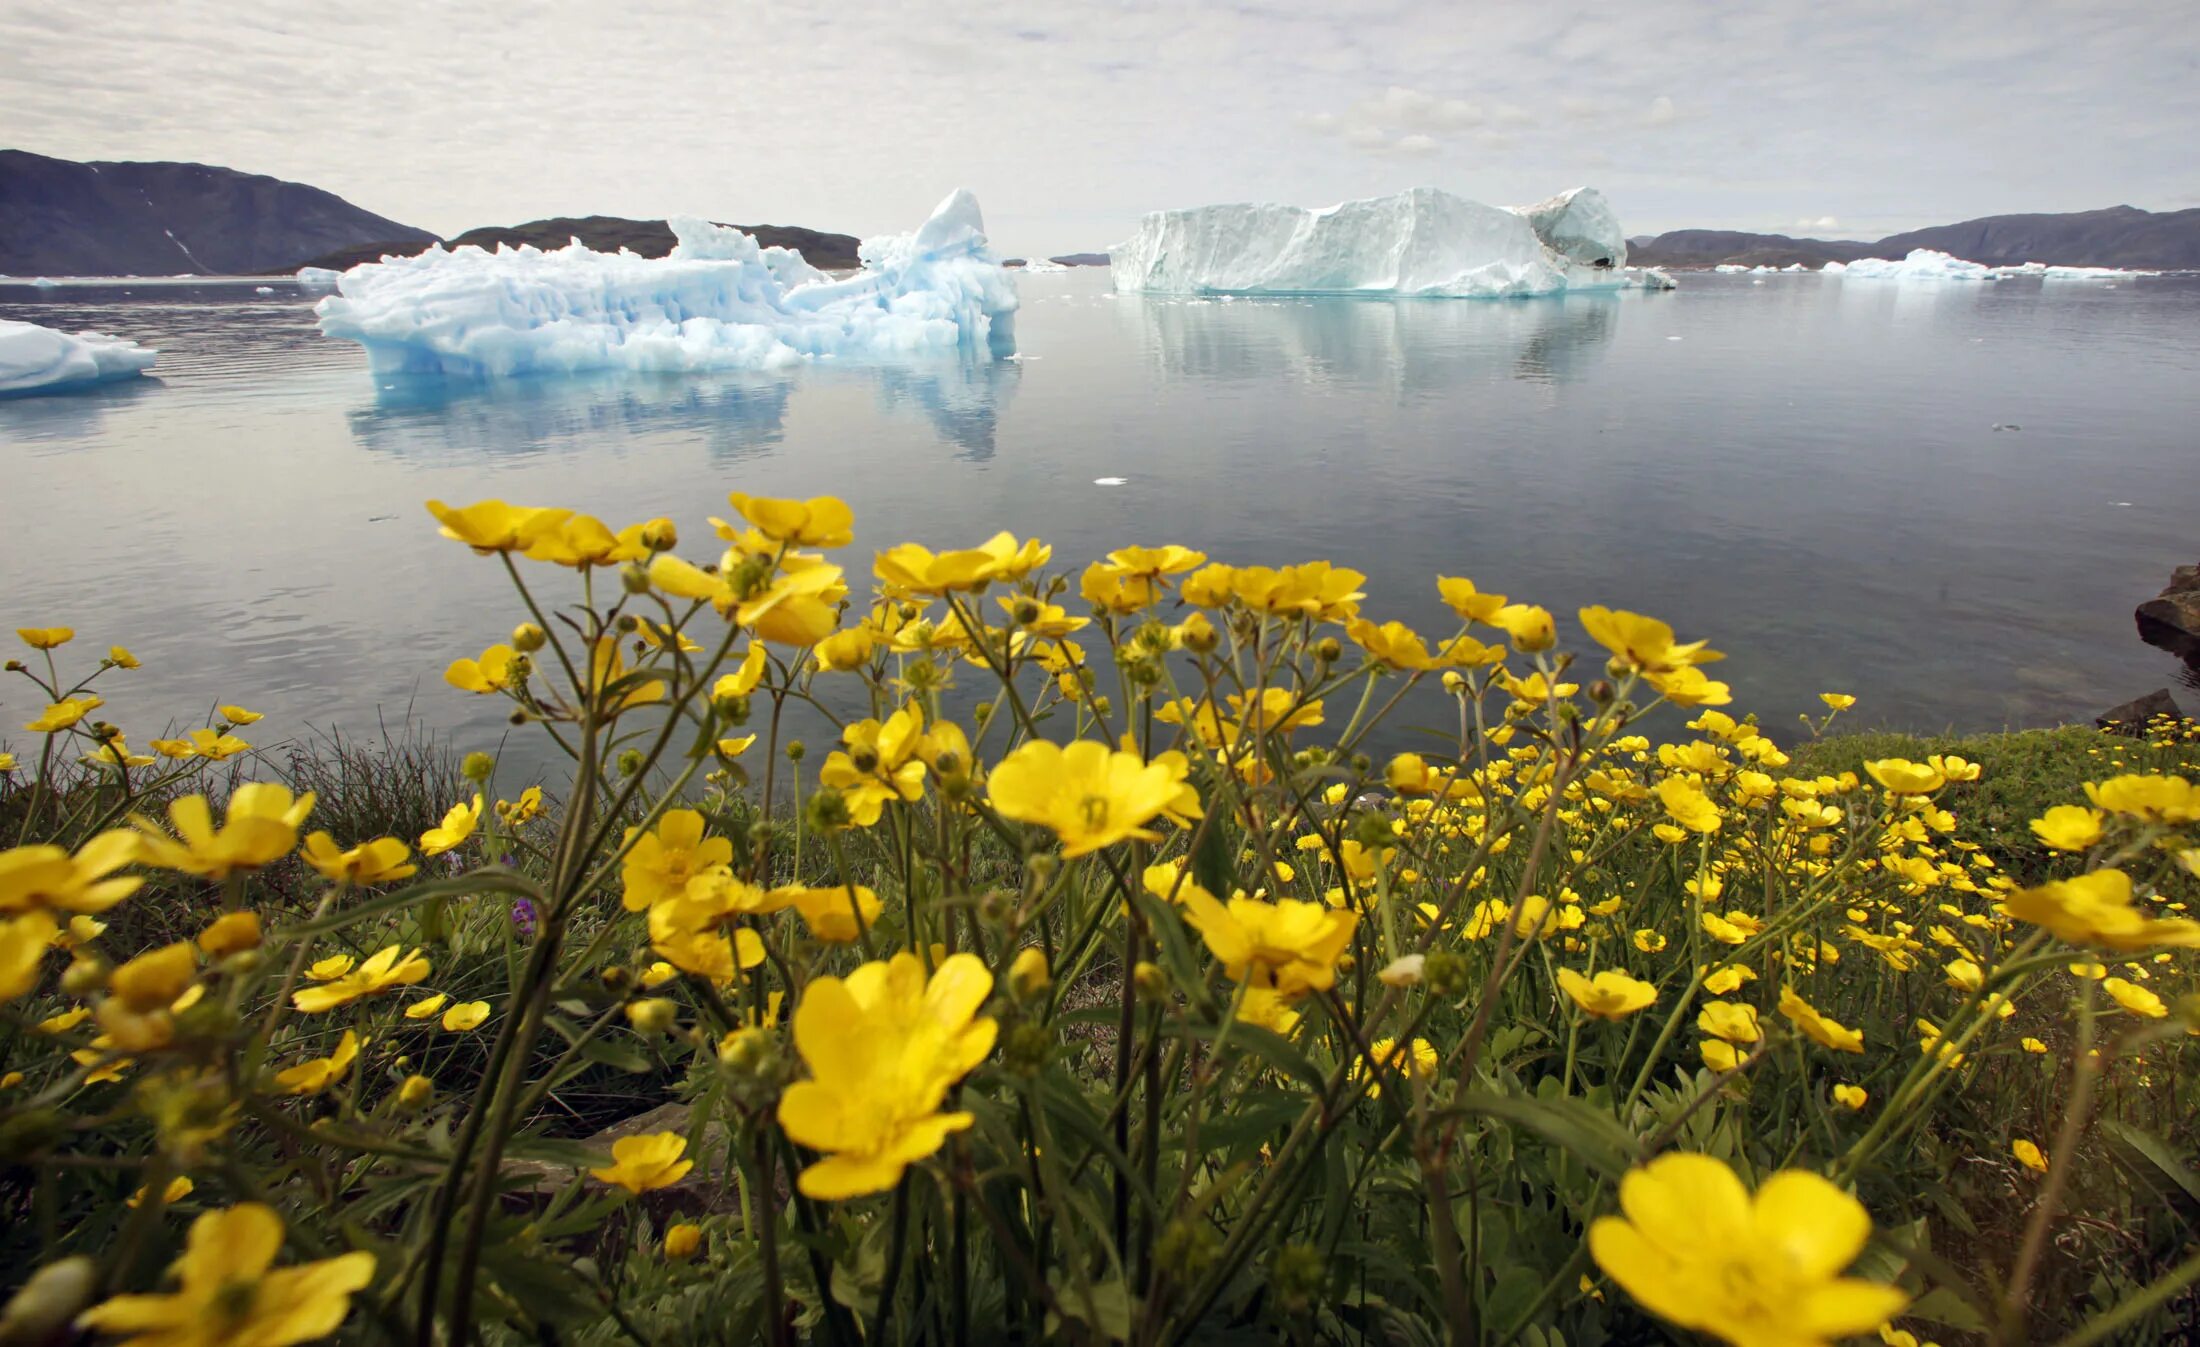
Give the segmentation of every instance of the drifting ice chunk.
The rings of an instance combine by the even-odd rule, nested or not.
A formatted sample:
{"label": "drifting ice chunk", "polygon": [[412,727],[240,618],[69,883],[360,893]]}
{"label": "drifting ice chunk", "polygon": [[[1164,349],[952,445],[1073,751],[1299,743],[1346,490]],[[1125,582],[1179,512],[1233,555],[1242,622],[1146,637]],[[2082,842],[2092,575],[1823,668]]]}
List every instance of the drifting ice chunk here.
{"label": "drifting ice chunk", "polygon": [[1828,262],[1822,269],[1824,273],[1851,279],[1918,281],[1984,281],[1994,279],[1994,270],[1982,264],[1957,258],[1947,253],[1928,249],[1915,249],[1900,261],[1864,257],[1850,263]]}
{"label": "drifting ice chunk", "polygon": [[578,243],[550,252],[526,246],[489,253],[472,246],[361,265],[342,274],[338,293],[315,306],[323,333],[366,346],[373,370],[477,377],[614,368],[668,371],[772,368],[819,358],[873,359],[991,349],[997,355],[1013,348],[1014,283],[987,247],[979,205],[967,190],[957,190],[915,234],[867,239],[858,253],[865,269],[844,279],[831,280],[785,249],[761,249],[752,237],[693,219],[671,220],[679,245],[664,259],[595,252]]}
{"label": "drifting ice chunk", "polygon": [[1993,268],[1996,279],[2023,278],[2037,278],[2044,281],[2109,280],[2153,276],[2158,276],[2160,272],[2102,267],[2066,265],[2052,265],[2036,262],[2029,262],[2025,264]]}
{"label": "drifting ice chunk", "polygon": [[1517,211],[1484,205],[1432,188],[1417,188],[1392,196],[1354,201],[1319,210],[1277,205],[1220,205],[1147,214],[1136,236],[1110,251],[1116,290],[1182,294],[1354,294],[1408,296],[1513,297],[1650,284],[1625,270],[1626,246],[1617,219],[1597,192],[1582,188]]}
{"label": "drifting ice chunk", "polygon": [[298,269],[295,278],[302,284],[310,287],[335,288],[343,273],[334,269],[308,266]]}
{"label": "drifting ice chunk", "polygon": [[157,352],[129,340],[87,331],[73,335],[26,322],[0,320],[0,396],[38,392],[59,391],[138,375],[155,363]]}

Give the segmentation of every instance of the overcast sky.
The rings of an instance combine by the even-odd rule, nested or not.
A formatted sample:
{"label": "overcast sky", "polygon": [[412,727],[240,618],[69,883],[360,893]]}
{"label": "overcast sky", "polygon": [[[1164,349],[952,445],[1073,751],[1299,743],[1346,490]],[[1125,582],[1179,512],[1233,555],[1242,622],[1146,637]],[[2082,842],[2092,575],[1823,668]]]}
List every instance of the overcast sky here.
{"label": "overcast sky", "polygon": [[1633,0],[1599,6],[1466,0],[1321,5],[1284,0],[1218,5],[1077,0],[836,0],[829,4],[680,0],[329,3],[325,0],[0,0],[0,145],[77,159],[187,159],[308,181],[383,215],[443,233],[558,214],[703,214],[726,222],[799,224],[860,234],[910,229],[955,185],[974,188],[1006,253],[1104,249],[1149,209],[1243,199],[1319,204],[1427,183],[1500,204],[1520,204],[1582,182],[1603,187],[1632,234],[1697,225],[1863,237],[2001,211],[2200,206],[2200,27],[2189,4],[2152,0],[2063,3]]}

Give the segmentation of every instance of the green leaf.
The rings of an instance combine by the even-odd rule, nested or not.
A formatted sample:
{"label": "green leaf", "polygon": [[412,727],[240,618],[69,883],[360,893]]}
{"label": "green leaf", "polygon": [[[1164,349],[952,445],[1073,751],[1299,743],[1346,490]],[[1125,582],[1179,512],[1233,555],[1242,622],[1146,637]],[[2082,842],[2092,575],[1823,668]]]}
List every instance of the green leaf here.
{"label": "green leaf", "polygon": [[1571,1154],[1607,1177],[1617,1178],[1642,1160],[1641,1142],[1611,1117],[1583,1101],[1572,1097],[1535,1098],[1469,1090],[1447,1113],[1490,1117],[1528,1129]]}
{"label": "green leaf", "polygon": [[2114,1120],[2101,1122],[2099,1130],[2107,1140],[2111,1159],[2140,1186],[2157,1197],[2181,1219],[2189,1230],[2200,1228],[2200,1181],[2157,1136],[2137,1127]]}

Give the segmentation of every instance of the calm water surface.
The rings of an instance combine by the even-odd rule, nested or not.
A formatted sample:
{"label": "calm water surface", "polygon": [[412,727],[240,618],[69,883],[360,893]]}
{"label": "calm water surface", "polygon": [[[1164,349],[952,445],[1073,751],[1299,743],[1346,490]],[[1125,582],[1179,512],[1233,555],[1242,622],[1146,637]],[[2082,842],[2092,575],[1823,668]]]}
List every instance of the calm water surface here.
{"label": "calm water surface", "polygon": [[[309,726],[360,731],[411,716],[471,749],[497,740],[503,704],[446,688],[443,665],[505,636],[517,614],[498,567],[438,538],[420,502],[494,497],[587,509],[617,524],[665,512],[700,557],[727,491],[847,497],[859,521],[850,578],[862,583],[870,550],[904,540],[964,546],[1001,527],[1042,536],[1076,566],[1117,545],[1176,541],[1243,565],[1326,557],[1369,573],[1369,615],[1445,628],[1431,578],[1442,570],[1567,614],[1594,601],[1656,614],[1726,650],[1738,704],[1787,725],[1826,688],[1860,694],[1859,724],[1969,730],[2076,720],[2177,678],[2179,665],[2135,640],[2131,614],[2200,543],[2200,279],[1927,286],[1691,275],[1677,292],[1534,301],[1162,300],[1113,296],[1104,271],[1021,278],[1020,360],[890,368],[810,367],[782,375],[624,376],[470,386],[376,380],[357,349],[318,337],[306,293],[225,284],[0,289],[0,316],[125,334],[161,348],[158,378],[81,395],[0,401],[0,620],[77,626],[85,642],[127,641],[147,667],[102,685],[135,740],[229,700],[269,713],[261,743]],[[0,727],[36,713],[29,697],[0,686]]]}

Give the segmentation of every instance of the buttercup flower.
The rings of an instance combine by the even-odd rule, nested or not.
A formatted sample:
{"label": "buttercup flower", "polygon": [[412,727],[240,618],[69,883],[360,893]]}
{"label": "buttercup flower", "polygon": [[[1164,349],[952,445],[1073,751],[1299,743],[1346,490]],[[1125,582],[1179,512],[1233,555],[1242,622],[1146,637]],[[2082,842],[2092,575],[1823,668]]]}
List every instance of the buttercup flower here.
{"label": "buttercup flower", "polygon": [[563,510],[511,506],[502,501],[490,499],[457,509],[434,499],[427,502],[427,510],[439,520],[442,536],[466,543],[481,555],[524,550],[546,533],[556,528],[572,512]]}
{"label": "buttercup flower", "polygon": [[222,826],[216,831],[206,797],[193,794],[171,802],[167,813],[175,835],[139,815],[130,820],[140,835],[140,856],[148,864],[220,881],[235,873],[253,870],[289,855],[298,844],[298,830],[311,811],[316,797],[310,792],[294,797],[288,786],[272,783],[250,783],[237,787],[230,797]]}
{"label": "buttercup flower", "polygon": [[41,650],[51,650],[72,640],[75,634],[73,629],[65,627],[45,628],[17,628],[16,633],[30,648]]}
{"label": "buttercup flower", "polygon": [[400,946],[392,944],[377,952],[352,971],[317,986],[300,989],[293,993],[292,1004],[303,1013],[320,1013],[349,1003],[362,997],[382,993],[400,986],[418,983],[430,973],[430,964],[416,950],[400,957]]}
{"label": "buttercup flower", "polygon": [[44,909],[75,913],[102,913],[138,890],[145,881],[140,877],[112,873],[138,857],[137,835],[128,829],[115,829],[92,838],[72,854],[57,846],[41,844],[0,850],[0,915]]}
{"label": "buttercup flower", "polygon": [[329,1057],[311,1059],[279,1072],[275,1083],[287,1094],[308,1096],[318,1094],[347,1075],[358,1055],[361,1042],[352,1030],[346,1029],[333,1053]]}
{"label": "buttercup flower", "polygon": [[514,662],[517,657],[513,648],[498,643],[487,648],[475,659],[461,658],[450,664],[445,673],[446,682],[462,690],[480,694],[486,694],[506,690],[514,685]]}
{"label": "buttercup flower", "polygon": [[1666,623],[1631,612],[1595,606],[1580,609],[1579,618],[1588,635],[1611,652],[1615,658],[1628,667],[1650,673],[1666,673],[1724,658],[1719,652],[1706,649],[1707,642],[1676,643],[1672,628]]}
{"label": "buttercup flower", "polygon": [[1759,1041],[1761,1033],[1755,1008],[1744,1004],[1721,1001],[1713,1001],[1705,1004],[1700,1011],[1697,1020],[1698,1027],[1707,1034],[1730,1043],[1749,1044]]}
{"label": "buttercup flower", "polygon": [[2047,1173],[2048,1163],[2044,1154],[2036,1144],[2027,1139],[2019,1138],[2012,1142],[2012,1154],[2025,1167],[2038,1173]]}
{"label": "buttercup flower", "polygon": [[1890,793],[1898,796],[1927,795],[1939,790],[1947,783],[1941,772],[1929,765],[1898,758],[1890,758],[1864,764],[1866,772]]}
{"label": "buttercup flower", "polygon": [[1166,810],[1182,811],[1186,771],[1182,760],[1145,762],[1137,754],[1110,750],[1106,745],[1082,739],[1065,748],[1045,740],[1033,740],[1018,748],[995,767],[987,782],[987,797],[1003,818],[1050,827],[1064,844],[1063,857],[1074,858],[1130,838],[1156,841],[1160,835],[1143,826]]}
{"label": "buttercup flower", "polygon": [[2154,823],[2173,825],[2200,822],[2200,788],[2178,775],[2120,775],[2097,784],[2087,782],[2084,788],[2089,799],[2101,809]]}
{"label": "buttercup flower", "polygon": [[822,496],[802,500],[756,497],[740,492],[729,493],[729,504],[764,536],[775,541],[824,548],[847,546],[853,541],[853,517],[851,508],[838,497]]}
{"label": "buttercup flower", "polygon": [[423,856],[433,857],[451,851],[471,837],[477,827],[484,804],[484,797],[477,792],[470,802],[462,802],[451,807],[446,813],[440,825],[425,832],[419,837],[419,848]]}
{"label": "buttercup flower", "polygon": [[2059,937],[2074,944],[2092,944],[2123,952],[2162,946],[2200,947],[2200,922],[2184,919],[2153,919],[2133,905],[2131,880],[2121,870],[2106,869],[2012,893],[2002,902],[2002,910],[2011,917],[2043,926]]}
{"label": "buttercup flower", "polygon": [[2100,810],[2071,805],[2059,805],[2049,809],[2040,817],[2029,822],[2030,831],[2045,845],[2056,850],[2074,852],[2083,851],[2095,845],[2102,836],[2105,813]]}
{"label": "buttercup flower", "polygon": [[328,1337],[342,1325],[353,1294],[366,1286],[374,1274],[375,1256],[363,1250],[279,1270],[271,1267],[282,1246],[283,1222],[271,1208],[253,1202],[198,1216],[189,1231],[186,1250],[171,1268],[180,1285],[173,1294],[119,1295],[85,1312],[77,1321],[81,1328],[123,1339],[118,1347],[287,1347]]}
{"label": "buttercup flower", "polygon": [[1591,1254],[1601,1269],[1653,1314],[1684,1328],[1707,1333],[1738,1347],[1819,1347],[1871,1329],[1902,1311],[1909,1298],[1896,1288],[1838,1275],[1862,1250],[1872,1231],[1869,1216],[1855,1199],[1813,1173],[1791,1170],[1773,1175],[1753,1197],[1725,1163],[1707,1156],[1669,1152],[1623,1178],[1618,1196],[1623,1215],[1598,1218],[1588,1232]]}
{"label": "buttercup flower", "polygon": [[2113,977],[2104,980],[2101,984],[2103,990],[2120,1006],[2128,1012],[2148,1018],[2165,1018],[2168,1013],[2166,1005],[2158,995],[2125,979]]}
{"label": "buttercup flower", "polygon": [[1860,1087],[1847,1084],[1836,1084],[1832,1089],[1832,1098],[1843,1107],[1853,1111],[1861,1110],[1868,1103],[1868,1093]]}
{"label": "buttercup flower", "polygon": [[865,963],[844,979],[826,976],[810,982],[793,1017],[794,1042],[812,1077],[790,1086],[780,1100],[777,1118],[789,1138],[826,1156],[802,1171],[797,1181],[802,1193],[817,1200],[842,1200],[892,1188],[908,1166],[937,1152],[948,1135],[974,1123],[972,1113],[938,1111],[947,1089],[985,1059],[996,1039],[996,1022],[975,1014],[992,990],[992,978],[975,955],[957,954],[944,959],[928,980],[916,955],[901,953],[890,961]]}
{"label": "buttercup flower", "polygon": [[410,862],[410,851],[400,839],[393,837],[378,838],[347,850],[340,850],[327,831],[316,831],[305,838],[301,854],[309,865],[333,883],[353,885],[374,885],[406,878],[417,872],[417,866]]}
{"label": "buttercup flower", "polygon": [[0,1002],[11,1001],[29,993],[38,982],[43,958],[59,928],[52,917],[42,909],[33,911],[0,921]]}
{"label": "buttercup flower", "polygon": [[1561,968],[1557,975],[1559,987],[1583,1012],[1600,1019],[1617,1020],[1651,1005],[1656,1000],[1657,992],[1654,985],[1634,978],[1620,970],[1602,970],[1590,978],[1570,968]]}
{"label": "buttercup flower", "polygon": [[694,1161],[681,1158],[686,1150],[686,1140],[680,1133],[670,1131],[619,1138],[612,1145],[613,1164],[590,1170],[591,1176],[603,1182],[624,1188],[631,1194],[638,1195],[675,1184],[694,1167]]}
{"label": "buttercup flower", "polygon": [[1311,990],[1325,990],[1334,985],[1337,963],[1358,920],[1354,911],[1288,899],[1272,904],[1248,898],[1233,898],[1225,905],[1197,885],[1185,883],[1180,894],[1184,914],[1233,979],[1272,989],[1293,1000]]}
{"label": "buttercup flower", "polygon": [[472,1001],[454,1005],[444,1012],[440,1022],[445,1030],[456,1032],[471,1031],[484,1023],[490,1014],[490,1005],[484,1001]]}
{"label": "buttercup flower", "polygon": [[41,715],[24,725],[24,730],[35,733],[55,733],[74,727],[85,715],[103,705],[103,699],[93,695],[86,694],[71,697],[49,705]]}
{"label": "buttercup flower", "polygon": [[1667,813],[1677,824],[1691,831],[1706,834],[1718,831],[1721,821],[1719,809],[1699,787],[1682,777],[1666,777],[1659,781],[1655,790]]}
{"label": "buttercup flower", "polygon": [[871,887],[859,885],[853,887],[832,885],[815,887],[793,886],[772,890],[769,898],[795,908],[814,938],[827,943],[846,943],[860,939],[861,931],[877,921],[883,910],[883,903]]}
{"label": "buttercup flower", "polygon": [[1834,1050],[1855,1053],[1863,1052],[1863,1040],[1861,1032],[1847,1028],[1821,1014],[1791,988],[1783,988],[1778,1004],[1778,1011],[1807,1036],[1821,1045]]}
{"label": "buttercup flower", "polygon": [[701,812],[690,809],[667,809],[652,830],[638,835],[631,829],[625,834],[630,845],[621,867],[624,909],[635,913],[684,892],[692,879],[714,868],[729,865],[733,856],[732,842],[722,837],[704,837],[706,823]]}

